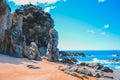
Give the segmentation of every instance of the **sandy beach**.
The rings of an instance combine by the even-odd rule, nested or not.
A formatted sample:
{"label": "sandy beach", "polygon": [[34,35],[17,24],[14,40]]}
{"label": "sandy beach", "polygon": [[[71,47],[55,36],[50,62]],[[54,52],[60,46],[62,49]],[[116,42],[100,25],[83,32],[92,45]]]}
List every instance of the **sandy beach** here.
{"label": "sandy beach", "polygon": [[[11,57],[6,55],[0,54],[0,80],[82,80],[78,78],[67,74],[57,69],[58,66],[63,65],[63,64],[51,62],[49,62],[45,60],[39,61],[29,60],[25,58],[19,58]],[[29,65],[33,65],[35,67],[39,67],[36,69],[34,69],[27,67]],[[97,78],[89,77],[89,80],[98,80]],[[86,80],[88,79],[83,79]]]}

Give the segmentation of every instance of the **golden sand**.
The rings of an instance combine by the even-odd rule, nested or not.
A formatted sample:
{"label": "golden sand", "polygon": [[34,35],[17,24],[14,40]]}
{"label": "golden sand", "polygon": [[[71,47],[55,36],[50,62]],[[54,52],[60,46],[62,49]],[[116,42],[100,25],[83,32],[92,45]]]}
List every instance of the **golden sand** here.
{"label": "golden sand", "polygon": [[[39,61],[30,60],[23,58],[16,58],[0,54],[0,80],[82,80],[78,78],[67,74],[57,69],[58,66],[63,65],[63,64],[51,62],[45,60]],[[41,69],[32,69],[27,67],[27,65],[32,65],[36,67],[38,67]],[[89,80],[98,80],[98,79],[93,77],[89,77]],[[86,80],[88,79],[83,79]]]}

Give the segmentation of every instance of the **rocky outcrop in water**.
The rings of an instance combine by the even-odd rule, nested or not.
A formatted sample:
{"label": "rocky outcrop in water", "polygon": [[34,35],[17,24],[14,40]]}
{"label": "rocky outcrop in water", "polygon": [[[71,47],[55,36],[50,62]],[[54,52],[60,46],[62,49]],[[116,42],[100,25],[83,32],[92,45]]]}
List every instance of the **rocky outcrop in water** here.
{"label": "rocky outcrop in water", "polygon": [[63,56],[77,56],[86,57],[86,55],[85,54],[81,52],[69,51],[60,51],[59,53]]}
{"label": "rocky outcrop in water", "polygon": [[120,60],[117,58],[112,58],[108,61],[113,62],[119,62]]}
{"label": "rocky outcrop in water", "polygon": [[[18,57],[26,57],[30,59],[35,59],[40,60],[40,55],[47,55],[49,58],[49,60],[57,60],[59,52],[59,49],[57,48],[58,42],[58,33],[54,28],[54,22],[49,13],[45,13],[42,9],[41,7],[35,6],[31,4],[21,6],[20,9],[18,9],[13,13],[11,15],[10,10],[10,9],[5,0],[1,0],[3,1],[0,1],[0,48],[0,52],[3,53]],[[29,56],[33,55],[32,56],[32,57]]]}

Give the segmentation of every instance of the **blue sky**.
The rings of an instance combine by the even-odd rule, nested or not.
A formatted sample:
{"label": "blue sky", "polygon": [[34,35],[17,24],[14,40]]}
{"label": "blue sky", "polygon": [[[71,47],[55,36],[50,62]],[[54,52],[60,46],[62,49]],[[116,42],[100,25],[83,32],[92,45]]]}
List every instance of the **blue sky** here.
{"label": "blue sky", "polygon": [[120,0],[7,0],[12,10],[13,13],[14,9],[18,8],[18,6],[22,4],[33,3],[33,4],[41,6],[44,10],[45,11],[50,13],[55,22],[55,28],[59,33],[59,44],[58,46],[60,50],[101,50],[120,50]]}

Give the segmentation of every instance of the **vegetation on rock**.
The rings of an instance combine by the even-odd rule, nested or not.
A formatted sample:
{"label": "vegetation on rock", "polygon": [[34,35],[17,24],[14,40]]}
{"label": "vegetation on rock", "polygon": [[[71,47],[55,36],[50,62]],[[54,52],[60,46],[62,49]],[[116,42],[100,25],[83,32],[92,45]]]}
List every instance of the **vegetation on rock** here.
{"label": "vegetation on rock", "polygon": [[[35,55],[41,54],[46,55],[46,52],[50,54],[50,56],[54,54],[56,55],[56,51],[58,53],[57,45],[58,43],[58,34],[56,30],[54,28],[54,20],[52,19],[50,14],[43,11],[41,7],[37,6],[31,4],[23,5],[18,9],[16,9],[14,13],[13,13],[11,17],[9,12],[10,10],[10,9],[6,2],[4,3],[5,0],[4,0],[0,2],[0,7],[4,7],[4,5],[7,9],[3,10],[3,9],[4,8],[0,8],[0,10],[2,10],[4,11],[0,11],[1,12],[7,11],[5,12],[7,13],[2,15],[4,15],[0,20],[2,20],[3,17],[6,21],[2,22],[4,21],[0,21],[1,24],[4,24],[2,25],[0,25],[1,29],[2,27],[4,31],[1,32],[0,35],[4,35],[3,36],[0,42],[0,47],[1,47],[0,51],[1,53],[5,53],[17,56],[18,57],[24,57],[24,52],[25,54],[30,56],[25,56],[27,57],[31,56],[34,52]],[[31,48],[30,45],[33,41],[36,45],[35,52],[30,49]],[[31,59],[35,59],[34,57],[33,55]],[[36,58],[41,56],[39,55],[40,56],[36,56]],[[7,25],[8,21],[10,23]],[[53,55],[50,59],[54,57]],[[8,16],[10,17],[5,17]],[[4,27],[2,26],[4,25]],[[8,27],[9,25],[9,29]],[[0,13],[1,14],[3,13]]]}
{"label": "vegetation on rock", "polygon": [[[20,6],[22,7],[19,9],[23,10],[23,31],[26,37],[27,44],[30,44],[31,40],[32,41],[36,42],[39,47],[43,46],[47,47],[48,42],[49,38],[49,31],[51,27],[54,27],[54,22],[49,13],[45,13],[42,9],[41,7],[35,6],[31,4],[29,4],[27,5]],[[17,13],[19,10],[16,10]]]}

